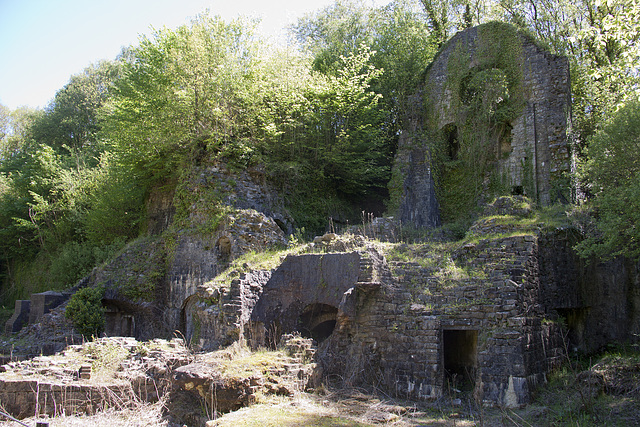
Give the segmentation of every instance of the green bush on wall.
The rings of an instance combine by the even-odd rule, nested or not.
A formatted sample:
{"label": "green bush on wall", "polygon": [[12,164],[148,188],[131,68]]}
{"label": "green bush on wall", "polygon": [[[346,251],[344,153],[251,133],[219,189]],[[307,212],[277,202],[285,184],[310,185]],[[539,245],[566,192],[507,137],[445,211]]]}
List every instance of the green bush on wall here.
{"label": "green bush on wall", "polygon": [[105,325],[105,321],[104,310],[102,304],[102,299],[104,295],[104,289],[100,288],[83,288],[76,292],[71,298],[65,310],[65,317],[69,318],[78,332],[87,338],[94,336],[98,336],[104,331]]}

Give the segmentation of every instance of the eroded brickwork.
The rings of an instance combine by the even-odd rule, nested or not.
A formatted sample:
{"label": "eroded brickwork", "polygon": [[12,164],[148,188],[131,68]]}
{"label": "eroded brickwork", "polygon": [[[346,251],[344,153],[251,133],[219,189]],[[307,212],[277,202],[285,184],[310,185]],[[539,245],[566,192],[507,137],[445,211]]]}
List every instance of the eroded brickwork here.
{"label": "eroded brickwork", "polygon": [[[414,262],[388,262],[375,250],[290,256],[272,272],[253,272],[233,280],[229,288],[212,290],[194,306],[193,314],[200,325],[200,338],[205,346],[226,345],[242,337],[256,346],[273,344],[273,336],[296,331],[304,333],[308,306],[334,307],[335,311],[318,311],[316,319],[307,325],[309,329],[329,320],[333,322],[331,332],[320,341],[317,357],[326,378],[341,378],[346,384],[375,386],[399,396],[415,399],[439,398],[453,387],[467,386],[484,403],[518,406],[528,402],[534,387],[544,380],[546,373],[563,360],[563,345],[558,323],[543,322],[544,309],[540,302],[540,288],[538,266],[538,237],[535,233],[509,237],[482,239],[459,248],[453,255],[462,267],[478,274],[461,277],[436,275],[431,267]],[[487,230],[492,230],[493,224],[487,223]]]}

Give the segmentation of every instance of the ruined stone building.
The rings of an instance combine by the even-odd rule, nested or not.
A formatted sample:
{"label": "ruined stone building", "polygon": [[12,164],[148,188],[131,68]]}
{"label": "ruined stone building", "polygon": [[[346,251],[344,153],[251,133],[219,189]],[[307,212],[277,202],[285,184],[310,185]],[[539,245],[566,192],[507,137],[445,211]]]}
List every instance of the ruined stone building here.
{"label": "ruined stone building", "polygon": [[546,379],[546,373],[563,361],[567,351],[593,351],[612,341],[629,339],[640,332],[640,270],[636,264],[621,260],[587,266],[572,250],[577,234],[569,229],[547,229],[533,221],[527,199],[543,206],[570,196],[564,174],[571,168],[568,135],[570,108],[568,60],[545,52],[530,39],[499,23],[462,31],[447,43],[427,72],[423,91],[415,96],[408,127],[401,136],[391,189],[398,215],[375,236],[397,243],[401,224],[430,228],[471,210],[485,209],[483,218],[473,224],[464,243],[444,249],[437,245],[380,244],[359,236],[350,240],[330,235],[311,246],[308,253],[287,256],[270,269],[253,269],[247,264],[235,275],[221,276],[233,260],[251,251],[263,251],[283,243],[291,225],[277,198],[266,187],[259,173],[231,173],[212,168],[203,171],[194,186],[215,187],[236,210],[214,230],[206,233],[198,222],[207,206],[192,206],[192,229],[163,233],[172,213],[171,195],[156,198],[149,208],[157,235],[135,242],[110,263],[95,270],[86,282],[107,288],[108,334],[131,334],[140,339],[168,335],[178,330],[203,350],[216,349],[243,339],[253,347],[277,345],[280,335],[295,332],[316,339],[323,378],[348,384],[372,386],[391,394],[414,399],[441,398],[455,389],[469,391],[481,402],[511,406],[528,403],[532,390]]}
{"label": "ruined stone building", "polygon": [[523,194],[543,206],[556,201],[570,200],[568,174],[571,166],[569,138],[571,101],[569,64],[567,58],[554,55],[538,47],[533,40],[506,24],[494,22],[460,32],[447,43],[427,70],[423,92],[413,98],[407,119],[408,127],[401,134],[394,172],[395,201],[400,219],[405,223],[429,227],[438,226],[442,218],[450,222],[472,211],[498,195]]}

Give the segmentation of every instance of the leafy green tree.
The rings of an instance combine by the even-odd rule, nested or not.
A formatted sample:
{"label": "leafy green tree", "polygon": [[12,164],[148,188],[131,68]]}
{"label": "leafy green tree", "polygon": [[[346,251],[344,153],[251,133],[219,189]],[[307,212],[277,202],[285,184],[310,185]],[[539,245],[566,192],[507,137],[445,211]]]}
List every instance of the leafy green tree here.
{"label": "leafy green tree", "polygon": [[622,254],[637,260],[640,256],[640,161],[640,100],[635,100],[622,107],[604,127],[589,139],[586,151],[587,160],[582,167],[581,174],[594,198],[589,202],[595,209],[597,232],[591,234],[577,247],[584,256],[595,255],[606,258]]}
{"label": "leafy green tree", "polygon": [[142,38],[140,46],[131,50],[132,59],[126,64],[123,78],[118,82],[116,93],[105,113],[105,138],[111,141],[121,161],[152,180],[163,180],[173,175],[179,165],[193,161],[199,162],[210,153],[242,161],[252,150],[246,114],[252,111],[253,98],[245,92],[245,85],[250,82],[255,52],[252,43],[250,26],[240,19],[228,24],[217,17],[201,15],[188,26],[183,26],[174,31],[167,29],[156,31],[152,38]]}
{"label": "leafy green tree", "polygon": [[0,141],[4,141],[7,136],[8,138],[10,131],[10,109],[4,105],[0,104]]}
{"label": "leafy green tree", "polygon": [[94,160],[104,148],[97,135],[101,129],[98,116],[103,104],[109,97],[114,83],[119,77],[121,70],[121,62],[104,61],[88,67],[82,73],[72,76],[67,84],[57,92],[53,100],[47,107],[42,115],[31,126],[29,137],[41,143],[46,143],[65,157],[66,167],[75,167],[78,171],[82,167],[95,165]]}
{"label": "leafy green tree", "polygon": [[11,157],[20,153],[32,138],[29,133],[34,122],[42,116],[43,112],[40,110],[35,110],[28,107],[21,107],[12,111],[6,107],[0,105],[0,164],[4,164],[11,161]]}
{"label": "leafy green tree", "polygon": [[389,176],[389,160],[390,151],[383,138],[382,127],[384,115],[378,105],[381,96],[370,89],[371,82],[383,72],[370,64],[371,51],[364,45],[359,53],[340,58],[340,65],[335,76],[329,74],[324,90],[317,94],[318,102],[317,118],[319,134],[312,139],[319,138],[323,143],[316,152],[321,162],[320,167],[333,186],[339,193],[352,198],[365,198],[371,196],[370,192],[385,187]]}
{"label": "leafy green tree", "polygon": [[356,53],[362,45],[371,46],[373,39],[372,14],[373,10],[361,2],[347,1],[337,1],[332,5],[328,6],[321,10],[304,16],[291,28],[298,40],[304,48],[309,49],[313,55],[313,68],[324,74],[330,74],[335,72],[339,66],[340,57]]}
{"label": "leafy green tree", "polygon": [[146,185],[140,177],[118,162],[113,153],[105,152],[100,158],[99,164],[85,180],[82,199],[78,199],[87,206],[79,222],[84,237],[95,246],[111,245],[137,237],[142,230],[143,216],[145,212],[144,204],[147,193]]}

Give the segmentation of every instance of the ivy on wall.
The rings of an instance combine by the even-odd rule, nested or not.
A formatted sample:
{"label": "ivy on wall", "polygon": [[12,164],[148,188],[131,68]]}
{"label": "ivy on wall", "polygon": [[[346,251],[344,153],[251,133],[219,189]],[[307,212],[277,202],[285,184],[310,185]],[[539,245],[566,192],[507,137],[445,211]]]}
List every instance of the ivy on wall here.
{"label": "ivy on wall", "polygon": [[[431,136],[431,155],[433,159],[433,172],[443,222],[453,222],[471,215],[483,201],[498,195],[509,194],[511,190],[506,174],[501,174],[496,166],[497,161],[509,156],[511,149],[511,122],[521,114],[525,104],[522,64],[522,37],[512,25],[496,22],[492,22],[477,27],[477,39],[470,45],[459,40],[449,56],[447,66],[447,78],[440,99],[448,99],[446,115],[453,120]],[[434,129],[438,128],[435,108],[427,105],[427,121]]]}

